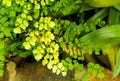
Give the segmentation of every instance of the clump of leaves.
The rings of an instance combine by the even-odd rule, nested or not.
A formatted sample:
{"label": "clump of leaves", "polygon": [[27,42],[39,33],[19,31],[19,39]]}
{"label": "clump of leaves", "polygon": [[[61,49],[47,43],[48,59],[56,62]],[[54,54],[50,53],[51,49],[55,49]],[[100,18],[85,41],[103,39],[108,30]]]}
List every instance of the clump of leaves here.
{"label": "clump of leaves", "polygon": [[[65,76],[69,70],[73,70],[74,68],[79,67],[78,72],[80,73],[82,69],[84,65],[85,64],[79,63],[85,59],[83,55],[85,53],[92,54],[94,51],[96,55],[100,54],[99,50],[105,51],[105,47],[106,48],[110,47],[106,45],[107,41],[111,39],[110,44],[114,44],[114,42],[119,43],[119,25],[107,26],[106,27],[106,23],[102,20],[108,15],[108,8],[101,9],[101,10],[87,20],[84,19],[84,11],[86,11],[93,8],[90,8],[86,9],[86,4],[80,0],[75,0],[77,1],[71,0],[72,1],[66,0],[15,0],[17,1],[9,0],[0,0],[0,48],[0,75],[4,74],[3,73],[3,67],[5,60],[5,56],[17,56],[26,58],[26,57],[30,55],[34,57],[36,61],[42,61],[42,64],[47,66],[48,69],[52,70],[52,72],[57,74],[57,75],[61,74]],[[103,78],[104,74],[100,72],[102,71],[101,67],[97,64],[88,63],[88,72],[92,72],[93,75],[99,78]],[[81,16],[79,21],[79,18],[74,21],[68,16],[75,13],[77,13]],[[63,51],[66,52],[64,55],[59,52]],[[85,74],[84,79],[86,79],[87,75],[86,76]],[[83,22],[77,23],[80,21],[82,21]],[[5,40],[7,37],[8,41]],[[111,15],[110,20],[112,17]],[[66,19],[63,18],[65,17]],[[117,19],[116,20],[118,23]],[[101,28],[99,29],[96,28]]]}
{"label": "clump of leaves", "polygon": [[103,68],[103,66],[102,68],[99,64],[95,64],[91,62],[89,64],[88,62],[87,68],[88,66],[87,72],[92,74],[94,76],[101,79],[105,76],[103,72],[102,73]]}

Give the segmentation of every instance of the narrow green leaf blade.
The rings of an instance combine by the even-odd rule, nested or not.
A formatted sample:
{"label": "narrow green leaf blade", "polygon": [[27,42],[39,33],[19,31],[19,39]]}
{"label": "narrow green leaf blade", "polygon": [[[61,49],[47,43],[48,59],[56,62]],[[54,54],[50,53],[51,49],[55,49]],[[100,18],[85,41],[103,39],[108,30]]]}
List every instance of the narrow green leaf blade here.
{"label": "narrow green leaf blade", "polygon": [[86,22],[89,24],[94,22],[98,19],[102,19],[106,17],[108,14],[108,8],[104,8],[98,12],[87,20]]}
{"label": "narrow green leaf blade", "polygon": [[114,7],[120,11],[120,4],[116,4],[118,5],[114,5]]}
{"label": "narrow green leaf blade", "polygon": [[87,44],[93,44],[106,43],[120,43],[119,40],[120,42],[120,25],[114,25],[110,26],[104,27],[100,29],[99,29],[87,34],[87,35],[84,36],[79,39],[82,43]]}
{"label": "narrow green leaf blade", "polygon": [[113,7],[111,7],[109,13],[109,25],[119,24],[120,22],[120,12],[116,9]]}
{"label": "narrow green leaf blade", "polygon": [[120,71],[120,49],[119,47],[118,53],[116,59],[116,63],[113,73],[113,78],[114,78],[119,75]]}

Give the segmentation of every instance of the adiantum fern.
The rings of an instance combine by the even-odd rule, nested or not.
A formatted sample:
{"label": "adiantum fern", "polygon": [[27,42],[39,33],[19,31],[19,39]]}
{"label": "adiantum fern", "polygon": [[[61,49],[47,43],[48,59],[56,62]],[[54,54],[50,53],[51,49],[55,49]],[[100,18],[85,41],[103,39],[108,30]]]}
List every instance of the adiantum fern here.
{"label": "adiantum fern", "polygon": [[48,69],[52,69],[52,72],[58,74],[60,74],[62,71],[63,76],[65,76],[64,66],[63,66],[61,62],[60,64],[59,55],[59,46],[55,41],[55,37],[51,30],[52,30],[55,25],[55,24],[52,20],[51,22],[51,18],[49,17],[40,17],[39,21],[37,21],[34,23],[34,27],[36,30],[29,31],[27,35],[26,33],[27,36],[24,43],[23,42],[23,46],[24,46],[26,50],[32,49],[33,46],[33,48],[32,52],[34,57],[36,61],[38,61],[42,60],[42,64],[44,65],[47,65]]}
{"label": "adiantum fern", "polygon": [[[41,11],[41,7],[47,5],[50,1],[52,2],[55,0],[32,0],[25,2],[27,1],[18,1],[20,0],[16,1],[16,5],[17,4],[21,6],[23,5],[25,6],[21,7],[21,11],[20,14],[17,15],[15,23],[15,28],[13,30],[14,33],[17,34],[23,34],[24,32],[25,39],[23,39],[23,43],[22,45],[24,48],[25,49],[29,51],[30,50],[31,50],[36,61],[42,61],[43,66],[44,65],[47,65],[48,69],[52,70],[52,72],[58,74],[62,73],[62,74],[64,77],[67,73],[64,66],[60,60],[59,59],[59,45],[56,43],[54,33],[52,32],[54,27],[55,27],[55,24],[51,17],[43,16],[44,15],[40,13]],[[34,16],[33,14],[34,12]]]}
{"label": "adiantum fern", "polygon": [[94,76],[101,79],[105,76],[103,72],[102,73],[103,68],[103,66],[102,68],[99,64],[95,64],[91,62],[89,64],[88,62],[87,68],[88,66],[87,72],[92,74]]}
{"label": "adiantum fern", "polygon": [[12,4],[12,0],[2,0],[2,3],[8,5],[6,6],[11,6]]}
{"label": "adiantum fern", "polygon": [[[66,9],[62,8],[59,10],[66,15],[69,12],[65,12],[67,11],[71,12],[72,11],[74,6],[72,5],[78,5],[78,7],[80,2],[81,4],[81,0],[77,0],[74,4],[74,0],[73,0],[68,4],[66,6],[67,1],[63,0],[57,1],[54,3],[55,0],[0,0],[0,75],[4,74],[2,69],[4,64],[6,51],[6,42],[2,40],[7,37],[8,38],[10,38],[11,42],[10,44],[17,41],[18,42],[14,45],[18,44],[19,48],[19,53],[21,53],[21,48],[23,52],[24,51],[28,51],[33,54],[32,55],[36,61],[41,61],[42,63],[42,65],[46,65],[48,69],[52,70],[52,72],[58,74],[56,75],[62,74],[63,76],[67,75],[68,70],[72,70],[77,67],[79,67],[79,72],[83,68],[83,64],[81,64],[77,61],[83,61],[85,57],[81,56],[82,52],[81,50],[80,41],[76,42],[77,37],[81,36],[83,32],[87,33],[97,28],[94,27],[96,26],[91,26],[91,29],[90,29],[85,25],[77,25],[76,22],[71,22],[67,20],[60,21],[60,23],[56,23],[54,19],[50,16],[48,14],[52,15],[51,14],[50,12],[55,9],[55,12],[60,9],[58,7],[66,7],[64,8]],[[60,52],[59,54],[60,48],[63,48],[63,52],[64,51],[69,54],[68,57],[62,58],[60,60]],[[68,10],[68,5],[71,4],[72,2],[72,4]],[[64,27],[65,31],[60,28]],[[53,3],[54,6],[51,7],[52,3]],[[25,53],[23,53],[23,56],[25,56]],[[61,4],[61,2],[64,3],[66,4]],[[57,8],[55,6],[54,4],[56,4]],[[59,34],[59,37],[56,37],[56,35],[58,36]],[[7,51],[12,51],[7,49]],[[60,5],[58,4],[55,3],[60,3]],[[56,34],[55,32],[56,29]],[[88,31],[83,31],[86,30]]]}

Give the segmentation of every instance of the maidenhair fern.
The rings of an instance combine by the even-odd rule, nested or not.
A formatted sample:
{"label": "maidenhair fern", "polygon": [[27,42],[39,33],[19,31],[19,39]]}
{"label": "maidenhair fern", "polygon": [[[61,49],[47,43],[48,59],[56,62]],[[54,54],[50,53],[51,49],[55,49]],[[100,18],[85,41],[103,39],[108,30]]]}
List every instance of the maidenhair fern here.
{"label": "maidenhair fern", "polygon": [[[52,70],[52,72],[57,74],[57,75],[61,74],[66,77],[68,71],[77,68],[77,72],[81,72],[84,67],[84,64],[82,64],[85,58],[84,58],[83,54],[87,53],[91,55],[94,51],[98,56],[100,50],[105,51],[105,47],[106,48],[110,47],[108,46],[99,47],[101,46],[96,44],[96,45],[92,44],[93,42],[98,40],[98,39],[102,40],[103,39],[99,37],[105,37],[98,34],[106,34],[105,36],[106,36],[111,33],[109,29],[111,30],[112,29],[106,27],[99,30],[97,30],[97,27],[101,27],[103,25],[107,25],[101,20],[106,17],[108,9],[103,9],[94,16],[87,20],[89,21],[84,21],[80,22],[76,19],[75,21],[68,17],[72,14],[81,13],[82,6],[84,3],[82,4],[82,0],[75,0],[77,1],[71,0],[19,0],[0,0],[0,74],[2,77],[3,71],[3,67],[6,60],[5,57],[18,56],[24,58],[31,56],[37,61],[41,61],[42,65],[46,65],[48,69]],[[103,77],[102,70],[100,66],[96,64],[88,64],[88,70],[89,72],[93,72],[93,75],[98,76],[96,77],[101,78]],[[118,32],[117,28],[115,29],[116,33],[113,31],[114,34],[119,34],[116,32]],[[109,31],[104,32],[106,31],[101,32],[104,29]],[[98,35],[97,39],[94,38]],[[88,77],[86,74],[84,77]],[[99,72],[98,74],[95,72]],[[65,16],[70,15],[67,17]]]}

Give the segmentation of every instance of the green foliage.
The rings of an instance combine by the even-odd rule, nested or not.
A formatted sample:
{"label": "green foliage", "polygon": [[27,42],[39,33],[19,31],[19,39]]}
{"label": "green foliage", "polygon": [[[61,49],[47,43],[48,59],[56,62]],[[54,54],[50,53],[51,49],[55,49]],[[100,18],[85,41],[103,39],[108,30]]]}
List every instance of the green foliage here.
{"label": "green foliage", "polygon": [[120,4],[116,4],[118,5],[114,5],[115,8],[120,11]]}
{"label": "green foliage", "polygon": [[[112,64],[115,64],[112,66],[114,69],[113,69],[113,78],[115,78],[116,76],[119,75],[120,71],[119,71],[119,44],[113,47],[115,53],[114,54],[112,57],[116,57],[116,58],[113,58],[113,61],[111,60]],[[110,13],[109,13],[109,25],[119,24],[119,22],[120,21],[119,18],[120,18],[119,11],[118,11],[119,10],[118,8],[119,6],[118,7],[117,6],[114,6],[115,8],[112,7],[110,8]],[[117,7],[118,10],[115,9]],[[110,57],[111,55],[108,55]],[[114,14],[114,17],[113,17]],[[113,20],[114,20],[114,21]],[[112,58],[111,58],[112,59]]]}
{"label": "green foliage", "polygon": [[[110,43],[117,43],[118,40],[119,40],[120,36],[119,36],[119,30],[120,30],[120,27],[119,27],[120,25],[112,25],[112,26],[105,27],[97,30],[99,30],[94,31],[84,36],[82,38],[80,38],[80,41],[83,42],[84,44],[95,44],[98,43],[101,44],[103,42],[106,43],[106,41],[108,41],[109,39],[111,39],[111,41],[109,41],[109,45]],[[112,42],[114,40],[114,42]],[[114,39],[112,40],[112,39]],[[90,39],[90,40],[89,40]],[[116,41],[116,42],[115,42]],[[119,42],[118,42],[119,43]]]}
{"label": "green foliage", "polygon": [[[59,61],[58,57],[59,55],[58,50],[59,48],[58,43],[57,45],[54,41],[54,36],[51,31],[52,31],[52,29],[55,25],[53,21],[51,21],[51,17],[43,17],[45,16],[40,13],[41,9],[42,11],[41,7],[46,5],[49,3],[53,2],[53,0],[49,0],[44,2],[44,0],[41,0],[39,5],[38,2],[40,1],[36,0],[24,1],[25,0],[20,1],[22,0],[11,1],[13,0],[2,0],[2,2],[0,4],[0,11],[3,13],[0,13],[0,40],[1,38],[0,44],[1,50],[0,48],[1,62],[1,69],[3,68],[2,64],[3,64],[5,60],[6,52],[8,51],[10,52],[6,55],[9,57],[10,56],[19,56],[25,58],[33,53],[34,58],[38,61],[41,59],[41,54],[51,53],[49,54],[53,57],[54,54],[54,61],[56,63],[60,62]],[[5,44],[7,43],[6,49],[3,49],[6,47],[4,46]],[[2,75],[3,71],[2,70],[0,74]],[[6,42],[6,38],[8,39]],[[64,73],[63,73],[64,75],[66,74]],[[51,42],[53,43],[50,43]]]}
{"label": "green foliage", "polygon": [[120,18],[119,20],[120,14],[119,16],[119,11],[112,7],[110,8],[109,17],[109,25],[112,25],[119,24]]}
{"label": "green foliage", "polygon": [[115,78],[118,74],[119,76],[120,70],[120,63],[119,65],[120,61],[120,50],[119,48],[117,55],[115,68],[113,74],[113,78]]}
{"label": "green foliage", "polygon": [[72,69],[77,68],[77,72],[79,73],[82,72],[83,66],[83,64],[81,64],[77,61],[80,61],[84,59],[80,59],[81,57],[76,58],[74,57],[67,57],[61,61],[64,66],[65,66],[65,70],[67,71],[70,70],[74,70]]}
{"label": "green foliage", "polygon": [[[31,56],[37,61],[41,61],[42,65],[46,65],[48,69],[52,70],[52,72],[57,74],[57,75],[61,74],[65,76],[69,70],[74,70],[74,68],[77,68],[77,72],[80,73],[84,67],[84,65],[83,61],[85,60],[84,55],[85,53],[89,54],[93,54],[94,51],[96,55],[100,55],[100,51],[106,52],[106,48],[107,50],[111,44],[118,44],[120,36],[119,35],[119,27],[120,25],[114,25],[115,24],[119,24],[119,18],[114,17],[111,12],[113,12],[118,15],[115,16],[119,17],[118,11],[113,8],[110,8],[110,12],[109,12],[109,8],[104,8],[99,10],[92,16],[90,16],[87,20],[85,16],[87,12],[83,12],[93,9],[95,10],[96,9],[90,7],[83,2],[82,1],[84,0],[14,0],[0,0],[0,74],[2,77],[3,71],[3,67],[6,60],[5,56],[6,57],[16,56],[24,58]],[[91,72],[95,76],[99,78],[103,78],[104,74],[102,73],[102,69],[99,64],[95,64],[89,63],[88,66],[88,73]],[[88,81],[88,74],[86,74],[83,78],[84,81]],[[108,16],[109,13],[109,24],[107,24],[107,20],[103,20]],[[113,25],[114,26],[105,26],[107,25]],[[116,19],[113,22],[112,19]],[[72,19],[72,16],[76,16],[74,17]],[[109,43],[107,41],[111,40]],[[104,43],[105,45],[102,44]]]}
{"label": "green foliage", "polygon": [[3,70],[2,70],[4,67],[5,58],[6,52],[5,51],[6,45],[4,41],[0,40],[0,76],[4,75],[3,74]]}
{"label": "green foliage", "polygon": [[88,63],[87,67],[88,67],[87,71],[89,72],[87,73],[92,73],[92,75],[96,77],[101,79],[105,76],[103,72],[102,73],[103,68],[103,66],[102,68],[99,64],[95,64],[90,62],[91,63]]}
{"label": "green foliage", "polygon": [[120,3],[120,0],[83,0],[83,1],[91,6],[96,7],[107,7],[115,5]]}

